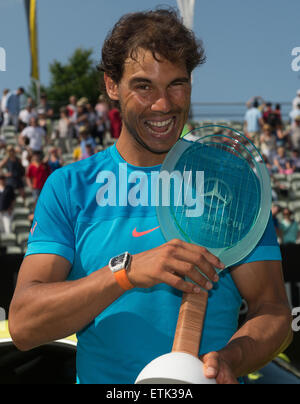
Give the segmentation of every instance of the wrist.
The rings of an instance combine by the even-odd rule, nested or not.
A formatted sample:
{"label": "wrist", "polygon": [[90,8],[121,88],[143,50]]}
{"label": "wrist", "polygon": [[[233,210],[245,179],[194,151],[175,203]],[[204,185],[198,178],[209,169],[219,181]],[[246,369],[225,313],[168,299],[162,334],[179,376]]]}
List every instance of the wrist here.
{"label": "wrist", "polygon": [[134,288],[134,286],[131,282],[128,277],[128,270],[130,266],[131,260],[131,255],[127,252],[124,253],[118,256],[111,258],[109,265],[108,265],[114,276],[116,281],[122,289],[126,291],[130,290]]}
{"label": "wrist", "polygon": [[219,351],[220,359],[224,361],[228,366],[236,377],[239,377],[243,375],[240,374],[241,365],[243,362],[243,356],[242,349],[239,345],[239,344],[234,342],[230,342],[228,345]]}

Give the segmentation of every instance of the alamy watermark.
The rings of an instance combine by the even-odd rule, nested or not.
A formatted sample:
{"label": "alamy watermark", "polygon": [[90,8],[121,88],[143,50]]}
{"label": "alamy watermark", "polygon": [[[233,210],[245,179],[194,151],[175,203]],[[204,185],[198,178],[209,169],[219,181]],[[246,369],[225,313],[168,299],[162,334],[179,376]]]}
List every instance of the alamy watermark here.
{"label": "alamy watermark", "polygon": [[5,72],[6,70],[6,52],[4,48],[2,47],[0,47],[0,72]]}
{"label": "alamy watermark", "polygon": [[292,316],[295,317],[292,322],[292,330],[295,332],[299,332],[300,330],[300,307],[294,307],[292,311]]}
{"label": "alamy watermark", "polygon": [[97,204],[101,207],[109,206],[112,207],[125,207],[129,206],[133,207],[144,206],[173,206],[177,207],[184,206],[184,210],[186,217],[199,217],[203,215],[204,209],[204,171],[198,171],[194,172],[186,170],[182,173],[176,170],[171,173],[167,171],[152,171],[150,174],[139,170],[133,171],[129,173],[127,163],[120,163],[118,173],[106,170],[100,172],[97,176],[96,183],[101,185],[97,192],[96,197]]}
{"label": "alamy watermark", "polygon": [[292,49],[292,56],[296,56],[295,57],[292,61],[291,67],[294,72],[299,72],[300,70],[300,47],[296,47]]}

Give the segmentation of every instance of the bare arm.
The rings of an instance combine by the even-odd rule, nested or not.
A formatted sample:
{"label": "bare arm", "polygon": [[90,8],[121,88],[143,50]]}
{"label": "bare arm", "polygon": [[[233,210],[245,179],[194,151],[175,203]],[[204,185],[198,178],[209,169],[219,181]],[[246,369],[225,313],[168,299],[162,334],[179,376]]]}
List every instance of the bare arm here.
{"label": "bare arm", "polygon": [[85,278],[74,281],[66,281],[70,268],[70,263],[64,258],[54,255],[43,255],[31,255],[24,259],[21,267],[15,292],[9,312],[9,326],[12,337],[17,347],[22,350],[28,350],[45,343],[71,335],[86,326],[100,313],[115,300],[124,293],[117,283],[108,267],[102,268]]}
{"label": "bare arm", "polygon": [[[291,314],[285,290],[282,273],[281,264],[279,261],[262,261],[245,264],[235,268],[232,273],[233,278],[241,294],[248,303],[249,310],[245,323],[230,340],[229,344],[210,360],[209,355],[207,361],[211,363],[206,365],[214,368],[213,361],[223,361],[229,368],[235,377],[243,376],[262,367],[268,363],[281,352],[285,350],[292,341],[291,318]],[[219,375],[221,380],[226,380],[226,371]]]}
{"label": "bare arm", "polygon": [[[17,347],[22,350],[29,350],[36,346],[58,339],[66,337],[82,329],[95,319],[100,313],[124,293],[108,266],[104,267],[84,278],[74,281],[67,280],[71,267],[70,263],[64,258],[54,255],[41,254],[26,257],[22,263],[15,292],[10,309],[9,318],[9,326],[12,337]],[[213,281],[217,283],[218,279],[214,267],[222,267],[219,260],[202,247],[196,246],[178,240],[174,240],[156,248],[133,256],[131,266],[128,272],[129,281],[136,287],[149,288],[157,284],[164,282],[184,292],[197,293],[197,287],[192,283],[181,279],[186,275],[200,286],[211,289]],[[199,267],[209,278],[210,282],[196,270],[195,266]]]}

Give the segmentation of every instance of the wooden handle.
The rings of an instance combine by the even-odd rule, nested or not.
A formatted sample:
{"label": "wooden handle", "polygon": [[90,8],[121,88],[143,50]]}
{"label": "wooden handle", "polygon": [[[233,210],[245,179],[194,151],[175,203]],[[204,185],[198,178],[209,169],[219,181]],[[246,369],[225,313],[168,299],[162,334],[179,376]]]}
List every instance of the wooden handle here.
{"label": "wooden handle", "polygon": [[200,294],[189,294],[185,293],[183,296],[178,319],[172,351],[175,352],[185,352],[198,357],[201,338],[203,325],[205,316],[208,297],[208,293],[202,290]]}

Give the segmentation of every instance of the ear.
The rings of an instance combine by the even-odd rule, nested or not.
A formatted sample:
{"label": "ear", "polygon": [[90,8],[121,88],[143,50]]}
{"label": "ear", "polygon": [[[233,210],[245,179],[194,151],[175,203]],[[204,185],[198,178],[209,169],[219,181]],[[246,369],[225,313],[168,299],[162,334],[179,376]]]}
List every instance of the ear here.
{"label": "ear", "polygon": [[107,93],[110,99],[117,101],[119,100],[119,95],[118,86],[114,81],[114,80],[109,77],[105,72],[104,75],[104,80],[106,88]]}

